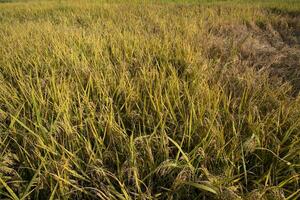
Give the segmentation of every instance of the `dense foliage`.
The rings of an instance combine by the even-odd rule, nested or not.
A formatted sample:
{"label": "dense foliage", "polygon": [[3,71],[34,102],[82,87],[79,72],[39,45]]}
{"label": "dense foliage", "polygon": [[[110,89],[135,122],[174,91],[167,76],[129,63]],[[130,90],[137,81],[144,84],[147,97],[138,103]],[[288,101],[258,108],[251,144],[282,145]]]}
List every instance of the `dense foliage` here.
{"label": "dense foliage", "polygon": [[285,3],[274,1],[263,4],[229,2],[207,3],[120,3],[105,3],[101,1],[19,1],[0,4],[0,199],[202,199],[296,199],[300,197],[299,181],[300,175],[300,73],[300,24],[299,5],[294,2]]}

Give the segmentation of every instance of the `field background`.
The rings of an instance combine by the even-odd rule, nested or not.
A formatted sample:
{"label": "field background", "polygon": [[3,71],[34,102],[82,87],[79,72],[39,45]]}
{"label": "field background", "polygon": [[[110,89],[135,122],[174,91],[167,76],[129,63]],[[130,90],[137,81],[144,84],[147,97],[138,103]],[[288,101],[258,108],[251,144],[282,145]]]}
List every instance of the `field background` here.
{"label": "field background", "polygon": [[243,1],[199,1],[193,0],[115,1],[19,1],[0,1],[0,199],[211,199],[300,199],[300,96],[300,1],[293,0]]}

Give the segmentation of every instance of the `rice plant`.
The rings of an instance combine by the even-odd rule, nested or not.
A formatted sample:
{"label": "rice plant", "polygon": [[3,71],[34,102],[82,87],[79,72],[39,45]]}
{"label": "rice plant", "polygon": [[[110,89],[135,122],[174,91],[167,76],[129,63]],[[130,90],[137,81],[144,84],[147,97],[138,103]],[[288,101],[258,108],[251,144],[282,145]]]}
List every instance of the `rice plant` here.
{"label": "rice plant", "polygon": [[154,199],[300,199],[300,37],[300,2],[275,0],[262,2],[254,1],[113,1],[96,0],[82,1],[19,1],[0,2],[0,199],[101,199],[105,200]]}

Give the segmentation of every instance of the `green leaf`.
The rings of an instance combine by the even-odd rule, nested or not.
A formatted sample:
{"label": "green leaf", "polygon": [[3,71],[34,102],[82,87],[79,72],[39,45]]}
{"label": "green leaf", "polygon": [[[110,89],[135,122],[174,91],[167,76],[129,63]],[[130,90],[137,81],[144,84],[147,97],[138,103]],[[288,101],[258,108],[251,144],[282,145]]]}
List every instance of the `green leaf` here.
{"label": "green leaf", "polygon": [[23,193],[23,194],[20,200],[24,200],[31,192],[29,192],[34,183],[37,176],[38,175],[43,164],[42,162],[40,165],[41,166],[39,166],[31,180],[27,186],[24,192]]}
{"label": "green leaf", "polygon": [[191,182],[188,182],[184,184],[192,186],[200,190],[211,193],[216,195],[218,194],[217,190],[212,187],[213,186],[208,186],[203,184]]}
{"label": "green leaf", "polygon": [[0,182],[5,188],[9,193],[10,194],[12,199],[15,200],[19,200],[18,196],[17,196],[11,188],[6,184],[4,180],[0,177]]}

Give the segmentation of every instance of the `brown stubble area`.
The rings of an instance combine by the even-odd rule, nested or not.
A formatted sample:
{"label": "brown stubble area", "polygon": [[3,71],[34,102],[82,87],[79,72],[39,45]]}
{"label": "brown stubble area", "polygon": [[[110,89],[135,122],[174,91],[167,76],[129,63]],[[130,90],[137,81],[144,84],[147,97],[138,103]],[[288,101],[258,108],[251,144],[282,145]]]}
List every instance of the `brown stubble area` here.
{"label": "brown stubble area", "polygon": [[299,195],[299,156],[300,104],[298,95],[300,82],[300,19],[294,8],[287,12],[256,5],[237,3],[114,3],[91,1],[37,1],[21,2],[0,4],[0,198],[23,199],[232,199],[297,199]]}

